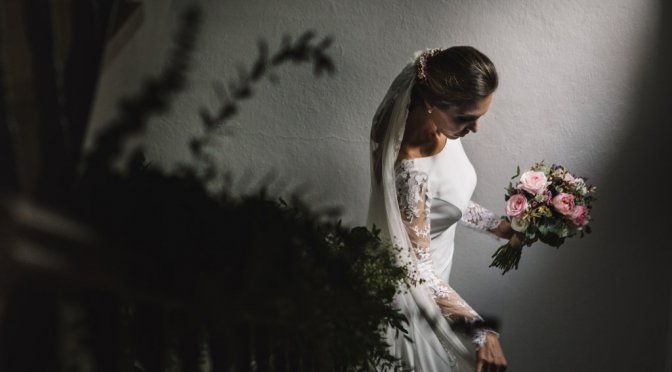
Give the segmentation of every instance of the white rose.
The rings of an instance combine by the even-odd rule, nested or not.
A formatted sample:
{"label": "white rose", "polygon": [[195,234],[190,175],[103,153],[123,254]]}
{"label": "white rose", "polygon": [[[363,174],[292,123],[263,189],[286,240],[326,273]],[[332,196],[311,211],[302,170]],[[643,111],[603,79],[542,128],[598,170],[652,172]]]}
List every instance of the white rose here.
{"label": "white rose", "polygon": [[513,218],[511,222],[511,228],[516,231],[521,233],[525,232],[529,225],[529,221],[528,221],[524,219],[517,218]]}

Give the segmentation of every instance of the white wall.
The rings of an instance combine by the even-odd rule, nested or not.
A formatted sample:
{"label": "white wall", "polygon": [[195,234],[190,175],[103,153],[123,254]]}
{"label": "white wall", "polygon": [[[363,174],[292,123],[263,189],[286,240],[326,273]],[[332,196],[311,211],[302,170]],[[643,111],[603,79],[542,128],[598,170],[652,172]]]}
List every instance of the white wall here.
{"label": "white wall", "polygon": [[[655,75],[664,59],[660,29],[663,6],[657,1],[625,0],[599,1],[485,1],[296,0],[292,1],[204,1],[205,19],[195,59],[191,90],[179,97],[170,113],[153,121],[146,137],[149,159],[167,169],[189,158],[186,144],[191,134],[200,133],[198,110],[201,106],[215,107],[217,101],[211,88],[213,80],[235,76],[235,64],[250,64],[256,56],[255,40],[264,37],[275,51],[284,32],[295,36],[310,28],[336,39],[330,52],[339,72],[332,78],[313,79],[308,66],[285,66],[279,71],[280,85],[261,84],[254,99],[243,104],[241,113],[230,123],[234,136],[221,136],[217,153],[223,167],[242,180],[257,180],[272,170],[290,187],[307,185],[306,198],[316,206],[341,205],[346,223],[364,224],[369,190],[368,137],[371,118],[390,82],[416,49],[472,44],[492,58],[500,73],[501,83],[490,111],[481,124],[481,133],[467,137],[463,143],[480,176],[475,200],[501,213],[504,187],[519,164],[522,168],[540,160],[561,163],[600,186],[592,236],[571,241],[558,250],[538,244],[525,250],[520,270],[503,275],[487,267],[497,242],[469,231],[460,231],[452,282],[479,312],[498,315],[505,325],[501,337],[512,371],[662,371],[667,357],[669,371],[671,342],[668,338],[670,303],[669,245],[662,240],[662,205],[645,197],[666,195],[658,186],[656,170],[669,169],[669,164],[653,163],[663,156],[660,145],[669,131],[666,103],[657,85],[671,75]],[[119,96],[136,92],[140,78],[159,73],[183,1],[166,2],[154,0],[145,2],[146,16],[143,26],[103,74],[92,125],[98,127],[110,119]],[[656,174],[650,182],[647,171]]]}

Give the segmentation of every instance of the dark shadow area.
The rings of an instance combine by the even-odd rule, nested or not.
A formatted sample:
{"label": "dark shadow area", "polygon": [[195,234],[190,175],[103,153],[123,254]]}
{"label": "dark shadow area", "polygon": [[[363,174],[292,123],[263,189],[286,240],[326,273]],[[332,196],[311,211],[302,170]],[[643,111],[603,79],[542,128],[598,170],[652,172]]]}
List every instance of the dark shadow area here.
{"label": "dark shadow area", "polygon": [[598,367],[616,371],[646,370],[651,371],[662,371],[670,353],[668,336],[670,327],[670,296],[672,289],[672,271],[669,266],[672,256],[669,240],[669,214],[672,208],[667,192],[648,183],[666,173],[672,160],[672,148],[669,143],[672,138],[672,54],[672,2],[661,0],[659,6],[657,42],[651,47],[646,65],[641,67],[638,92],[632,103],[634,109],[627,125],[626,137],[615,148],[616,157],[610,167],[611,171],[600,198],[600,227],[609,230],[608,251],[599,252],[605,256],[594,260],[605,265],[597,269],[596,276],[605,276],[616,279],[605,314],[600,314],[599,332],[603,343],[609,343],[612,351],[621,350],[618,357],[602,355],[603,364]]}
{"label": "dark shadow area", "polygon": [[[118,116],[97,135],[91,152],[78,157],[83,127],[72,133],[66,123],[88,117],[100,62],[103,46],[84,46],[74,36],[69,61],[87,56],[87,67],[71,62],[91,79],[84,87],[65,68],[63,85],[56,76],[51,21],[69,19],[76,33],[82,32],[80,10],[98,11],[86,28],[90,33],[104,29],[115,8],[96,8],[96,0],[53,12],[46,1],[21,8],[16,1],[0,8],[12,12],[28,36],[0,66],[23,89],[26,102],[0,102],[2,125],[0,140],[9,145],[2,155],[6,168],[0,204],[0,371],[13,371],[198,371],[204,363],[214,371],[355,371],[374,365],[396,366],[379,331],[389,325],[403,331],[404,317],[391,304],[400,284],[410,279],[406,268],[397,266],[396,251],[366,227],[344,228],[329,211],[313,212],[297,197],[286,202],[266,193],[264,184],[255,195],[233,198],[225,187],[213,193],[204,184],[224,175],[214,167],[206,152],[210,133],[237,113],[239,102],[252,97],[254,84],[262,78],[272,78],[274,67],[289,63],[311,65],[316,76],[335,71],[327,51],[332,39],[315,40],[315,33],[307,32],[294,39],[287,36],[277,52],[271,53],[264,42],[258,42],[259,57],[250,70],[243,69],[221,95],[221,105],[214,110],[202,109],[204,134],[191,140],[193,163],[182,165],[177,173],[168,176],[145,162],[141,146],[128,156],[125,175],[112,170],[111,164],[123,155],[124,141],[144,131],[150,118],[169,109],[176,96],[184,93],[203,15],[198,7],[190,7],[183,12],[170,55],[160,73],[143,81],[138,93],[119,102]],[[11,122],[33,126],[22,143],[13,138]],[[40,154],[24,161],[12,157],[23,144],[29,145],[21,154]],[[24,70],[17,61],[24,59],[30,62]]]}
{"label": "dark shadow area", "polygon": [[[614,124],[627,129],[620,143],[613,143],[613,155],[606,178],[599,184],[594,212],[593,234],[579,241],[571,242],[557,264],[546,266],[538,277],[538,283],[529,287],[531,293],[554,298],[555,314],[564,314],[563,318],[554,318],[539,327],[528,327],[524,324],[518,324],[506,329],[508,336],[538,341],[523,352],[534,352],[536,361],[554,361],[547,365],[526,367],[554,371],[670,371],[670,308],[672,281],[669,217],[671,207],[666,178],[671,160],[672,118],[672,3],[660,0],[656,43],[651,45],[643,65],[639,67],[636,94],[628,104],[631,108],[626,122]],[[519,304],[522,313],[538,313],[533,300]],[[557,349],[568,351],[563,355],[557,355]],[[621,50],[625,56],[629,50]]]}

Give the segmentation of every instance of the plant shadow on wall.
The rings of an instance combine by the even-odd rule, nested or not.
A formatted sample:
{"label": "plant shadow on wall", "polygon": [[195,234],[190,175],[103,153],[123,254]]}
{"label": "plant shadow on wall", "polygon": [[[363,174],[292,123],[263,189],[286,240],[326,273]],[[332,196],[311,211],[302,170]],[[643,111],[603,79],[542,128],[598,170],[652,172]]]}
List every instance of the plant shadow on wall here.
{"label": "plant shadow on wall", "polygon": [[[118,117],[97,136],[93,150],[83,158],[84,169],[57,210],[45,210],[27,200],[7,202],[2,211],[9,218],[1,229],[3,266],[16,273],[10,285],[3,283],[0,354],[1,370],[73,370],[90,368],[96,371],[200,371],[204,362],[214,371],[341,371],[373,369],[374,365],[397,369],[380,331],[391,325],[403,333],[404,318],[393,306],[394,293],[411,278],[407,268],[398,266],[394,248],[365,227],[343,228],[333,214],[312,212],[298,197],[288,202],[275,199],[262,189],[254,195],[234,198],[224,187],[214,193],[204,185],[223,177],[206,151],[214,130],[236,114],[239,101],[252,97],[254,84],[273,75],[273,69],[289,62],[312,64],[316,76],[335,71],[326,51],[331,41],[328,37],[318,42],[310,31],[293,40],[287,36],[278,52],[270,53],[264,41],[259,43],[259,57],[249,71],[241,70],[239,78],[221,98],[221,108],[201,111],[205,134],[190,141],[193,164],[183,164],[175,174],[167,175],[145,163],[140,146],[128,158],[125,175],[117,173],[109,166],[121,156],[124,140],[142,133],[150,117],[168,110],[172,99],[186,88],[187,75],[201,17],[199,9],[190,7],[184,14],[170,59],[158,77],[147,80],[138,95],[120,102]],[[25,247],[11,242],[23,239],[35,242],[54,259],[47,269],[27,268],[11,256]],[[71,228],[49,235],[16,210],[30,210],[29,216],[41,214]],[[32,323],[44,325],[47,330],[30,327]],[[33,307],[36,296],[44,306]],[[53,342],[31,342],[44,337]]]}

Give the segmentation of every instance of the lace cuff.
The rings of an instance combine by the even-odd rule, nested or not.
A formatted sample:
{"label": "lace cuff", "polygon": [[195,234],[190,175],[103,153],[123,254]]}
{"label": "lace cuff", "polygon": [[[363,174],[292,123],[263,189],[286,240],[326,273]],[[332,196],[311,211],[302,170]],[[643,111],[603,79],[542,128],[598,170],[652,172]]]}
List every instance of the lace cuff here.
{"label": "lace cuff", "polygon": [[427,287],[445,317],[451,320],[461,319],[471,323],[482,319],[450,286],[435,273],[429,249],[430,241],[430,222],[429,218],[431,203],[428,190],[429,186],[427,174],[414,169],[412,161],[401,161],[396,168],[396,185],[400,214],[417,260],[417,273],[422,285]]}
{"label": "lace cuff", "polygon": [[489,231],[498,227],[501,222],[501,219],[491,211],[472,201],[470,201],[465,212],[462,217],[460,222],[470,228],[480,231]]}
{"label": "lace cuff", "polygon": [[486,343],[486,337],[487,333],[491,333],[495,335],[496,335],[498,339],[501,335],[497,332],[493,330],[485,328],[480,328],[475,331],[475,332],[472,339],[473,342],[476,346],[476,350],[477,350],[483,347]]}

